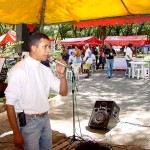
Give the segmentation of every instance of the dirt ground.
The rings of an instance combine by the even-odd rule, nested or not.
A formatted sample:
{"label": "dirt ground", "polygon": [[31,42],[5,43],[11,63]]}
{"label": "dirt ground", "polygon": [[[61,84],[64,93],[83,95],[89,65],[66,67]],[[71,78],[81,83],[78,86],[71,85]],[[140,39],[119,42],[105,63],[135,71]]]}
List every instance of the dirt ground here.
{"label": "dirt ground", "polygon": [[[125,76],[123,71],[115,71],[112,79],[108,79],[105,71],[100,70],[93,73],[89,79],[84,79],[84,75],[80,76],[79,81],[76,81],[77,85],[78,91],[76,91],[75,100],[76,98],[75,107],[76,115],[75,119],[76,135],[81,135],[85,140],[89,140],[96,141],[103,144],[110,146],[115,150],[150,150],[150,119],[149,114],[150,110],[149,106],[150,100],[150,91],[149,93],[150,86],[149,79],[141,79],[139,80],[126,77]],[[59,145],[61,140],[72,135],[73,133],[73,118],[72,109],[73,111],[72,103],[72,84],[69,79],[69,92],[68,96],[61,98],[61,102],[58,102],[58,105],[51,107],[49,114],[52,128],[53,132],[53,142],[55,146],[53,149],[56,150],[61,149]],[[115,126],[115,127],[109,130],[97,129],[93,129],[89,128],[88,124],[94,105],[96,101],[114,101],[118,105],[120,109],[119,116],[119,122]],[[17,150],[13,145],[13,140],[12,136],[11,129],[8,122],[6,112],[0,114],[0,150]],[[69,149],[74,149],[73,147]],[[79,119],[77,116],[78,113]]]}

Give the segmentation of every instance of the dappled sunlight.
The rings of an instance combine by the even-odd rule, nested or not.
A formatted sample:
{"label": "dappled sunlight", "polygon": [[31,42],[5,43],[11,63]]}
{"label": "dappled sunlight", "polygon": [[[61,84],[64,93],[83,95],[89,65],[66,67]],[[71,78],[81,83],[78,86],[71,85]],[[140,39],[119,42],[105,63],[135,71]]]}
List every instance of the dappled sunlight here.
{"label": "dappled sunlight", "polygon": [[[140,127],[136,125],[132,124],[120,123],[119,122],[115,128],[114,128],[109,132],[105,134],[105,137],[108,138],[115,143],[118,143],[118,139],[119,140],[121,145],[122,143],[126,144],[131,143],[136,145],[136,144],[140,143],[140,140],[145,140],[145,142],[149,142],[147,140],[148,137],[146,136],[149,136],[150,132],[149,133],[147,132],[148,128]],[[133,139],[137,142],[137,143],[133,143]],[[129,121],[131,121],[130,119]],[[143,145],[143,142],[142,143]]]}
{"label": "dappled sunlight", "polygon": [[[78,91],[76,91],[75,99],[78,106],[75,105],[75,115],[78,111],[80,122],[82,135],[89,139],[94,139],[100,141],[105,141],[116,144],[120,145],[127,144],[138,145],[137,142],[139,142],[143,147],[147,148],[150,133],[149,129],[150,123],[149,115],[150,111],[149,105],[150,101],[150,94],[149,90],[150,88],[150,84],[148,79],[140,79],[140,80],[129,78],[124,76],[124,71],[115,71],[112,79],[108,79],[105,71],[99,71],[93,73],[89,79],[85,79],[82,75],[77,83]],[[109,130],[89,128],[88,124],[96,101],[114,101],[118,105],[120,109],[119,116],[119,121],[113,129]],[[72,135],[73,127],[73,108],[72,103],[73,105],[72,94],[72,84],[73,83],[69,82],[69,94],[66,98],[62,98],[62,102],[63,102],[60,106],[52,108],[50,111],[50,116],[51,120],[52,128],[68,135],[68,136]],[[78,119],[76,115],[75,119],[76,125],[76,131],[80,136],[80,129],[78,123]]]}
{"label": "dappled sunlight", "polygon": [[10,131],[6,132],[1,135],[0,134],[0,138],[2,138],[6,136],[14,134],[13,133],[13,131]]}

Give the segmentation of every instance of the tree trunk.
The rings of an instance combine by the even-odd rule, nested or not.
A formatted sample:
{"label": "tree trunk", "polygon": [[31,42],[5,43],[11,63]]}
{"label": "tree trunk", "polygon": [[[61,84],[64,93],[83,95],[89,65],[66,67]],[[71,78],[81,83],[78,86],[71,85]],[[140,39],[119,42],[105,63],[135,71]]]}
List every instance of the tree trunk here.
{"label": "tree trunk", "polygon": [[100,34],[100,38],[102,42],[102,45],[104,45],[104,41],[106,37],[106,26],[101,26]]}

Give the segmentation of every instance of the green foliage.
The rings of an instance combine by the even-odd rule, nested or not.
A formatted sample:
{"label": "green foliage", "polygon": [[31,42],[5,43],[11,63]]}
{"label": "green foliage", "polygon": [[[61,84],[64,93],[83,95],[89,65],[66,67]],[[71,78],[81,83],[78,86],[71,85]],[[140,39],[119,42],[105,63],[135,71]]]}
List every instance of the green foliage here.
{"label": "green foliage", "polygon": [[49,94],[48,99],[52,98],[58,95],[54,94]]}
{"label": "green foliage", "polygon": [[[66,38],[81,37],[92,36],[96,36],[97,38],[101,37],[100,33],[101,29],[101,26],[95,27],[86,28],[81,28],[75,27],[71,24],[61,24],[57,25],[51,25],[47,27],[50,27],[44,30],[46,34],[47,34],[51,37],[53,37],[58,40],[64,39]],[[148,22],[142,22],[144,23],[139,23],[127,24],[119,25],[117,24],[113,26],[107,25],[106,30],[106,35],[104,35],[105,37],[110,36],[119,36],[136,35],[142,35],[144,34],[150,36],[150,23]]]}
{"label": "green foliage", "polygon": [[0,55],[3,57],[10,57],[14,52],[15,54],[15,49],[17,45],[19,45],[23,44],[23,41],[19,41],[15,43],[12,43],[8,42],[5,47],[3,53]]}
{"label": "green foliage", "polygon": [[6,98],[4,97],[2,98],[0,98],[0,102],[5,103],[6,103]]}
{"label": "green foliage", "polygon": [[138,23],[128,24],[118,25],[112,26],[108,25],[106,28],[106,36],[120,36],[135,35],[148,35],[150,38],[150,22],[144,22],[142,23]]}
{"label": "green foliage", "polygon": [[15,28],[16,30],[15,25],[9,25],[2,23],[0,23],[0,36],[8,32],[9,31],[13,30],[14,32]]}
{"label": "green foliage", "polygon": [[55,52],[50,54],[51,57],[54,58],[61,58],[60,50],[59,50],[55,51]]}

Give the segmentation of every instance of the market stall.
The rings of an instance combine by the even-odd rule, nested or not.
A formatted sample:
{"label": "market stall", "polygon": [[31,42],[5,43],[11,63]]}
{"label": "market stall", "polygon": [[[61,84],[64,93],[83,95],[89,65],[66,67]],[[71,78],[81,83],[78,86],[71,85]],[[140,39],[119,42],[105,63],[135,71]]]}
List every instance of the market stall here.
{"label": "market stall", "polygon": [[[148,36],[146,35],[140,35],[136,36],[109,36],[104,40],[104,44],[106,45],[110,43],[111,44],[114,46],[126,46],[130,43],[132,43],[134,47],[135,46],[139,46],[144,45],[148,43]],[[126,69],[127,65],[126,66],[126,61],[124,57],[120,58],[119,57],[115,57],[114,62],[114,68],[112,69],[119,70]]]}
{"label": "market stall", "polygon": [[10,31],[5,34],[1,36],[0,37],[0,46],[5,46],[8,42],[12,43],[16,43],[16,32],[12,31]]}
{"label": "market stall", "polygon": [[101,44],[102,44],[102,42],[94,36],[90,36],[88,37],[73,38],[69,38],[62,40],[58,42],[59,44],[68,45],[75,45],[84,46],[85,44],[89,44],[91,46],[97,46]]}
{"label": "market stall", "polygon": [[148,44],[148,36],[146,35],[138,35],[136,36],[109,36],[104,40],[104,44],[106,45],[110,43],[111,44],[114,46],[126,46],[130,43],[131,43],[135,46],[139,46],[143,45]]}
{"label": "market stall", "polygon": [[126,70],[127,66],[127,65],[126,61],[124,57],[114,57],[114,61],[113,70]]}

